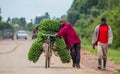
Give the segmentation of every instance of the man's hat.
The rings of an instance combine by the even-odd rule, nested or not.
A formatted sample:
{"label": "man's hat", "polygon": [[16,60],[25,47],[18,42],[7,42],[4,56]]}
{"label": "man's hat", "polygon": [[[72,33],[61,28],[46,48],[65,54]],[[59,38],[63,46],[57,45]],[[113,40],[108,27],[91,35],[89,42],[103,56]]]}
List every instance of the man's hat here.
{"label": "man's hat", "polygon": [[59,22],[65,22],[65,20],[64,19],[60,19]]}

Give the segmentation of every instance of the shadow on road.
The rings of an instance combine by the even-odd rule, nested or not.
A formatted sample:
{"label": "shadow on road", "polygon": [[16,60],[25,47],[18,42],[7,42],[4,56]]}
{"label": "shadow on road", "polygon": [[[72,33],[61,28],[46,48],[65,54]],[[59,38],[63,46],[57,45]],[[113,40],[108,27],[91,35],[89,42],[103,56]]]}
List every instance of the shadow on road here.
{"label": "shadow on road", "polygon": [[0,70],[0,74],[7,73],[11,73],[9,74],[14,73],[14,71],[10,71],[4,70]]}
{"label": "shadow on road", "polygon": [[53,66],[49,68],[54,69],[75,69],[71,67],[56,67],[54,66],[53,68]]}
{"label": "shadow on road", "polygon": [[[52,66],[48,68],[51,69],[73,69],[75,68],[69,67],[60,67]],[[24,66],[27,68],[45,68],[45,66]]]}
{"label": "shadow on road", "polygon": [[46,68],[43,66],[25,66],[23,67],[30,68]]}

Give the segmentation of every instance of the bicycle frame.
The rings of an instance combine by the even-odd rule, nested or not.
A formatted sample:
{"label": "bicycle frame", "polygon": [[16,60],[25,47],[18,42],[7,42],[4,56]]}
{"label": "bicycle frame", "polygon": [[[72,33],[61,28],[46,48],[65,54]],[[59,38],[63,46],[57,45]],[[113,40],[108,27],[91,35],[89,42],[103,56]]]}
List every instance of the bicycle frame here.
{"label": "bicycle frame", "polygon": [[51,46],[50,37],[55,37],[55,35],[47,34],[42,34],[43,36],[47,36],[47,39],[48,49],[46,53],[45,68],[51,67],[50,66],[50,59],[52,51],[51,50]]}

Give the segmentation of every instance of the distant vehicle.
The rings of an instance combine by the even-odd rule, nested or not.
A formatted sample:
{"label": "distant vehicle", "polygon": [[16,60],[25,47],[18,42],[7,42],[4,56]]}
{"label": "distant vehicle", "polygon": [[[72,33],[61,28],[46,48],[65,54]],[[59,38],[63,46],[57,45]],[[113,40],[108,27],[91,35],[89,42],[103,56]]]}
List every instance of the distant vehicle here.
{"label": "distant vehicle", "polygon": [[27,32],[23,30],[19,30],[17,33],[16,38],[19,39],[26,39],[27,41]]}
{"label": "distant vehicle", "polygon": [[2,32],[2,38],[3,40],[7,39],[11,39],[14,40],[14,31],[10,31],[6,30]]}

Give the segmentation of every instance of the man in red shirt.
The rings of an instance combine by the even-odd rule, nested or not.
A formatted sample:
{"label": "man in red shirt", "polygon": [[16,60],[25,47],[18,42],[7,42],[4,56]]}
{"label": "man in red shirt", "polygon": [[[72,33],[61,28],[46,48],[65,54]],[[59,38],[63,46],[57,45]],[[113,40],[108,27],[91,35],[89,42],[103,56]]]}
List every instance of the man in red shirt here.
{"label": "man in red shirt", "polygon": [[95,28],[93,35],[93,40],[92,41],[93,47],[94,49],[96,44],[98,47],[98,69],[101,69],[102,67],[102,59],[103,61],[103,70],[107,69],[106,68],[107,54],[108,45],[109,47],[112,43],[113,37],[111,27],[107,24],[106,23],[106,18],[104,17],[101,19],[102,23]]}
{"label": "man in red shirt", "polygon": [[37,38],[38,30],[38,26],[33,30],[33,34],[32,39],[33,39]]}
{"label": "man in red shirt", "polygon": [[66,44],[68,50],[69,48],[70,50],[73,63],[73,67],[81,68],[80,67],[80,52],[81,44],[80,46],[81,41],[79,37],[70,23],[66,22],[64,22],[66,21],[62,19],[59,21],[60,25],[60,29],[58,33],[57,34],[58,37],[63,37],[64,40]]}

